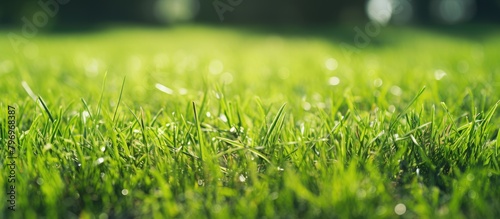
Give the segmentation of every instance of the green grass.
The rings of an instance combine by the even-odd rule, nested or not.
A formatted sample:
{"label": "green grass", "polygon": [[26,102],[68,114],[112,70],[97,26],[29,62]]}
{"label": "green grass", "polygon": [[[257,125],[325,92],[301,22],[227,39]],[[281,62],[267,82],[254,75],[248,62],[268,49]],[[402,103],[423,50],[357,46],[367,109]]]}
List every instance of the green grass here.
{"label": "green grass", "polygon": [[[30,58],[14,52],[6,36],[0,39],[0,74],[2,165],[0,184],[7,191],[8,168],[7,164],[8,106],[16,106],[16,202],[16,212],[9,212],[6,191],[0,195],[1,218],[367,218],[494,218],[500,215],[499,117],[498,108],[500,97],[499,32],[492,26],[490,31],[474,37],[449,34],[420,29],[384,29],[367,47],[348,57],[341,46],[341,42],[352,43],[349,31],[287,30],[287,34],[268,30],[219,29],[193,26],[165,29],[116,29],[83,34],[41,34],[32,40],[39,48],[39,54]],[[404,204],[406,211],[401,217],[395,213],[395,207],[399,212]]]}

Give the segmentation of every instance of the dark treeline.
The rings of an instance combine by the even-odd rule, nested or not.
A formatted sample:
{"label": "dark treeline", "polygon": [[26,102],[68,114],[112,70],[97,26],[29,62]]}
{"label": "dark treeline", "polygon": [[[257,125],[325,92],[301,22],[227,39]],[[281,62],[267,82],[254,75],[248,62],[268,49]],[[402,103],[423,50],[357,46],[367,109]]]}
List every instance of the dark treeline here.
{"label": "dark treeline", "polygon": [[[192,21],[208,23],[221,23],[221,13],[225,23],[282,24],[292,24],[307,25],[329,23],[359,22],[367,19],[365,11],[366,0],[241,0],[190,0],[196,3],[198,12]],[[162,22],[156,18],[154,12],[157,2],[166,0],[20,0],[0,0],[0,23],[14,25],[22,23],[22,16],[30,19],[38,11],[42,10],[41,3],[47,5],[53,11],[58,11],[51,16],[51,23],[62,24],[87,23],[91,24],[103,22],[127,22],[157,24]],[[475,2],[475,14],[472,21],[500,22],[500,0],[470,0]],[[433,23],[434,21],[430,12],[430,6],[434,0],[411,0],[413,6],[414,16],[413,22],[424,23]],[[51,3],[56,3],[58,8],[54,8]],[[213,6],[218,5],[219,9]]]}

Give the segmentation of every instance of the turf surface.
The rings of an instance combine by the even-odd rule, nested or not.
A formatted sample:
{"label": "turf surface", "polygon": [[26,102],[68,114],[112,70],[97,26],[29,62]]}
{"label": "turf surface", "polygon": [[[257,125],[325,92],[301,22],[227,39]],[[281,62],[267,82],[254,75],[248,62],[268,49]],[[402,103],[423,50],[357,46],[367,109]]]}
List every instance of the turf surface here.
{"label": "turf surface", "polygon": [[[228,28],[190,26],[165,29],[116,29],[82,33],[41,33],[30,41],[36,47],[25,47],[16,54],[7,37],[0,38],[0,74],[2,165],[0,184],[4,190],[0,196],[1,218],[282,218],[481,218],[494,218],[500,215],[499,116],[497,108],[500,100],[499,32],[496,27],[480,27],[490,30],[474,35],[419,29],[384,29],[363,48],[355,48],[351,30],[287,29],[283,30]],[[10,190],[15,185],[15,212],[9,210]],[[10,159],[8,146],[14,146],[16,158]],[[16,163],[13,183],[10,169],[12,160]],[[3,30],[0,35],[7,36],[9,31]]]}

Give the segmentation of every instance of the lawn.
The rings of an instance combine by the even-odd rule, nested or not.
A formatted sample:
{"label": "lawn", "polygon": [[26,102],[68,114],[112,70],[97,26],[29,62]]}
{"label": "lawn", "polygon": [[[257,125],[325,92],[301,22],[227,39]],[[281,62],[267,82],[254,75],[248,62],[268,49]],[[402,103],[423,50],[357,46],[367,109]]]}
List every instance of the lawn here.
{"label": "lawn", "polygon": [[[500,97],[500,29],[495,26],[470,26],[445,30],[417,28],[385,28],[364,47],[356,47],[353,28],[311,28],[307,29],[233,28],[185,26],[162,29],[117,28],[75,32],[40,33],[29,41],[35,46],[15,52],[7,37],[0,38],[0,111],[2,152],[0,185],[4,190],[0,196],[1,218],[359,218],[494,218],[500,216],[500,144],[498,140],[500,117],[498,108]],[[1,36],[22,31],[13,29],[0,31]]]}

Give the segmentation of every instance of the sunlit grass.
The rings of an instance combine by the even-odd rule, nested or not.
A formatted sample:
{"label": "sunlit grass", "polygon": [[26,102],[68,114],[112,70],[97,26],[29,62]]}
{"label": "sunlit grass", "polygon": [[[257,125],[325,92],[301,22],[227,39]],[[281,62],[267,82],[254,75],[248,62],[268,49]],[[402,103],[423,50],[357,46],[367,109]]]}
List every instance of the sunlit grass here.
{"label": "sunlit grass", "polygon": [[[500,97],[499,33],[495,32],[473,39],[414,29],[385,29],[368,47],[348,55],[340,43],[352,43],[350,38],[339,38],[336,31],[291,31],[281,35],[279,31],[260,30],[250,31],[196,27],[163,29],[121,29],[81,34],[41,34],[31,41],[39,47],[38,55],[29,58],[14,52],[6,39],[0,39],[0,75],[2,146],[7,142],[7,105],[16,106],[18,150],[16,213],[7,210],[7,196],[0,196],[3,218],[33,218],[43,216],[50,218],[172,218],[231,218],[236,217],[299,218],[312,217],[323,218],[390,217],[427,218],[494,217],[500,214],[500,190],[496,187],[500,183],[499,148],[498,137],[500,122],[497,108]],[[1,185],[7,189],[7,171],[2,171]],[[5,168],[7,153],[4,149],[2,159]]]}

